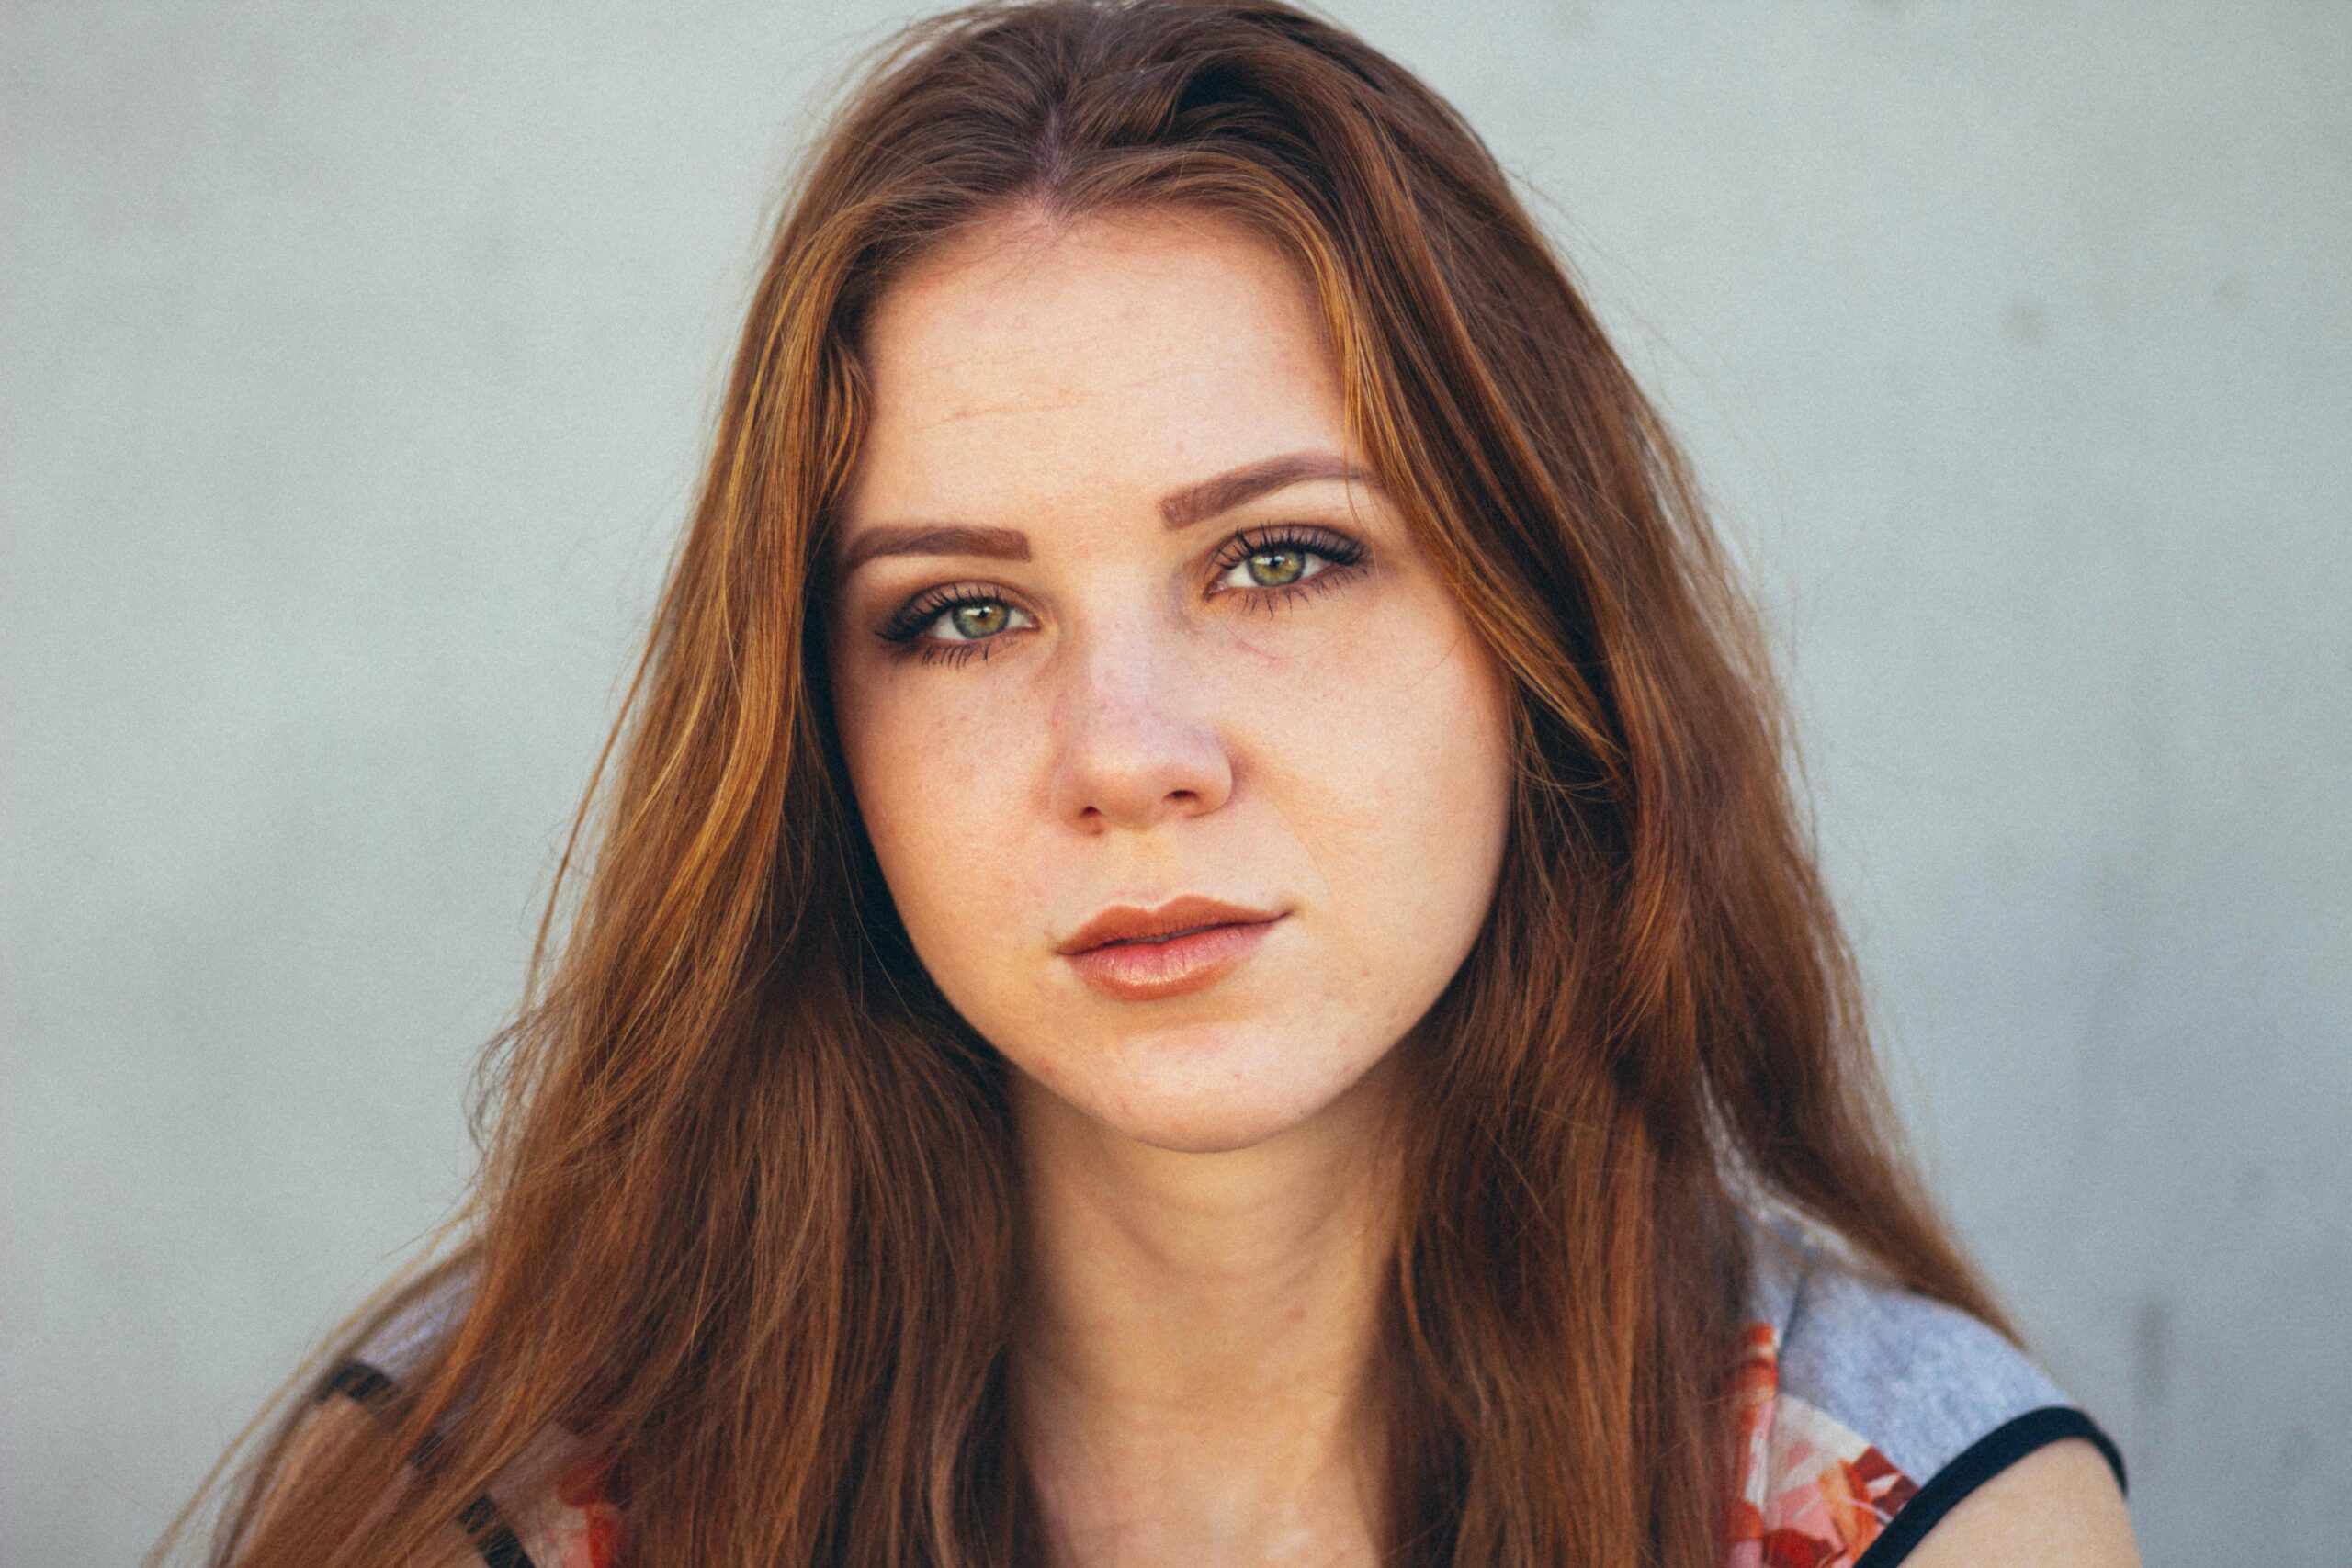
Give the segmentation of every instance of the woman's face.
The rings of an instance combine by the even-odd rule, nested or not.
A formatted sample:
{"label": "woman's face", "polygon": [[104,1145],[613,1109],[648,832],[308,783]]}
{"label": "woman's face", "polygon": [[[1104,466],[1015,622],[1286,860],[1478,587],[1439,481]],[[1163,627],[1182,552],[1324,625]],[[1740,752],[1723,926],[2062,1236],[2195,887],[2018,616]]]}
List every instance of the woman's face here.
{"label": "woman's face", "polygon": [[[1314,297],[1286,257],[1225,220],[1159,212],[1091,220],[1057,235],[1023,218],[967,235],[887,289],[868,321],[871,422],[837,531],[831,658],[834,707],[860,811],[913,947],[948,1001],[1040,1091],[1108,1130],[1160,1148],[1213,1152],[1253,1145],[1315,1119],[1349,1095],[1434,1002],[1468,952],[1492,899],[1503,848],[1511,769],[1498,673],[1343,433],[1341,390]],[[1198,934],[1073,952],[1123,908]]]}

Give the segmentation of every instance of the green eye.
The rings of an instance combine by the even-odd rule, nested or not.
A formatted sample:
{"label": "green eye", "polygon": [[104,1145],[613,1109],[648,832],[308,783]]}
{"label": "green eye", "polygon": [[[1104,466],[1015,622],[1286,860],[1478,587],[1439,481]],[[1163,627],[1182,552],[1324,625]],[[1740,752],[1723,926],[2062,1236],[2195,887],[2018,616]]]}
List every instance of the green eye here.
{"label": "green eye", "polygon": [[1272,604],[1284,589],[1329,586],[1325,580],[1339,577],[1364,561],[1366,552],[1362,545],[1336,532],[1294,525],[1246,531],[1234,536],[1217,557],[1223,587],[1258,592],[1253,596]]}
{"label": "green eye", "polygon": [[967,600],[956,604],[950,611],[948,616],[959,635],[968,638],[985,637],[1001,630],[1009,615],[1009,607],[1000,601],[985,600]]}
{"label": "green eye", "polygon": [[1250,578],[1260,586],[1282,586],[1296,581],[1305,571],[1305,551],[1292,547],[1273,547],[1253,551],[1246,559]]}

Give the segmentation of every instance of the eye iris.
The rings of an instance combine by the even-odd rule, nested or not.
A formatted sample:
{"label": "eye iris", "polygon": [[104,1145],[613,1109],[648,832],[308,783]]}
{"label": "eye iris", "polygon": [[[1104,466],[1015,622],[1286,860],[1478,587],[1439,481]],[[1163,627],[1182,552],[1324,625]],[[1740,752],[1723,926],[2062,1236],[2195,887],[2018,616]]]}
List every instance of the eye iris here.
{"label": "eye iris", "polygon": [[1006,607],[1000,602],[984,601],[959,604],[951,609],[949,615],[959,635],[971,638],[986,637],[1001,629],[1006,615]]}
{"label": "eye iris", "polygon": [[[1280,586],[1295,581],[1304,572],[1304,552],[1296,547],[1274,547],[1255,551],[1247,558],[1250,576],[1260,586]],[[1272,563],[1261,570],[1261,562]]]}

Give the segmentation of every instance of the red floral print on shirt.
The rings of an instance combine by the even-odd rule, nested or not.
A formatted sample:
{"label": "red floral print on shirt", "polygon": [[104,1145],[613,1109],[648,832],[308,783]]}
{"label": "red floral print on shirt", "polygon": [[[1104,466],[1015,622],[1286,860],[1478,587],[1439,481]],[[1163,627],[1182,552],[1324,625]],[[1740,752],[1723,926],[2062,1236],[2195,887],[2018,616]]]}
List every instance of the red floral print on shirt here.
{"label": "red floral print on shirt", "polygon": [[1769,1323],[1747,1324],[1731,1384],[1738,1461],[1731,1511],[1728,1568],[1850,1568],[1918,1487],[1870,1442],[1819,1409],[1779,1388],[1777,1333]]}

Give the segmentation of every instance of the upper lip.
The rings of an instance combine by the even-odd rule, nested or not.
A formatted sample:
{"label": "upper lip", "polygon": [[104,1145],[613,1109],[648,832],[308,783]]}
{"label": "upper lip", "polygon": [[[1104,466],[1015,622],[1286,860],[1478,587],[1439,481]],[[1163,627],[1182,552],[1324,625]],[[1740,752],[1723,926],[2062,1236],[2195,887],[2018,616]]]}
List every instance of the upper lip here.
{"label": "upper lip", "polygon": [[1114,942],[1164,936],[1195,928],[1227,924],[1261,923],[1279,918],[1279,911],[1265,911],[1195,895],[1183,895],[1148,909],[1127,905],[1111,905],[1089,919],[1058,946],[1057,953],[1070,954]]}

